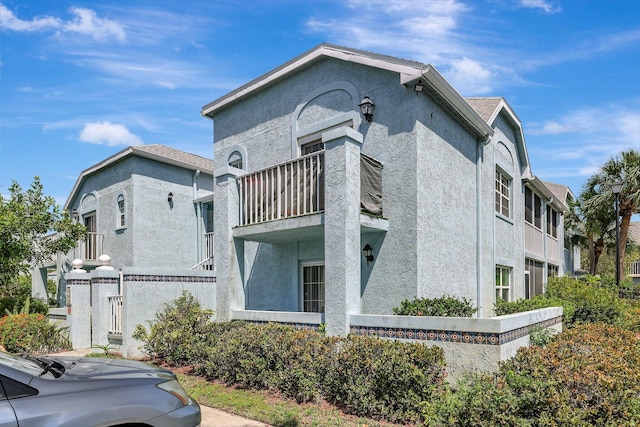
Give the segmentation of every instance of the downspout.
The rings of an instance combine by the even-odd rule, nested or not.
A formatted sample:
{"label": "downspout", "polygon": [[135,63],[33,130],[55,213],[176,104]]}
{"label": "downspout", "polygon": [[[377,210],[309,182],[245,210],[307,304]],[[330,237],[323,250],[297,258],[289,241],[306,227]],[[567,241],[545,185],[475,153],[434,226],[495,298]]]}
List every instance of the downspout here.
{"label": "downspout", "polygon": [[197,265],[201,260],[201,253],[203,245],[202,238],[203,240],[202,225],[202,202],[196,202],[197,198],[197,179],[200,174],[200,170],[199,169],[194,172],[192,183],[193,193],[193,199],[196,204],[196,232],[197,236],[196,243],[197,241],[195,261]]}
{"label": "downspout", "polygon": [[490,137],[488,136],[481,140],[480,140],[477,146],[476,184],[476,256],[477,288],[477,301],[476,306],[477,308],[476,317],[481,318],[482,290],[482,262],[481,258],[482,252],[482,210],[481,206],[482,198],[482,171],[483,149],[490,141]]}

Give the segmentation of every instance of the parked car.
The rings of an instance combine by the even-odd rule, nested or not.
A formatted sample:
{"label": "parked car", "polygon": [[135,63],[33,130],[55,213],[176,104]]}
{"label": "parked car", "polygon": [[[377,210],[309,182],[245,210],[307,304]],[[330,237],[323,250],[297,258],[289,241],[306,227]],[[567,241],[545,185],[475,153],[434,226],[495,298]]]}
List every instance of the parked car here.
{"label": "parked car", "polygon": [[199,405],[189,397],[171,371],[151,366],[142,362],[119,359],[107,359],[101,358],[16,356],[0,352],[0,427],[103,427],[133,425],[141,427],[195,427],[200,425],[201,417]]}

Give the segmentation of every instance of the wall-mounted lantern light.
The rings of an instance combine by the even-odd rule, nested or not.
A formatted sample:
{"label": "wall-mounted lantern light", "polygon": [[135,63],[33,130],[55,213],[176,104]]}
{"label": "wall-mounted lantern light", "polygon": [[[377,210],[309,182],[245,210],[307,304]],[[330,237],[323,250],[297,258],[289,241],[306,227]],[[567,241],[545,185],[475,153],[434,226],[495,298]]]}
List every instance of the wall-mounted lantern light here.
{"label": "wall-mounted lantern light", "polygon": [[373,118],[373,112],[375,105],[368,96],[365,96],[359,105],[362,114],[367,122],[371,122]]}
{"label": "wall-mounted lantern light", "polygon": [[419,79],[419,80],[414,87],[414,91],[417,93],[419,93],[423,92],[424,88],[424,86],[421,81],[421,79]]}
{"label": "wall-mounted lantern light", "polygon": [[173,198],[173,193],[171,192],[168,193],[168,199],[167,197],[168,202],[172,202]]}
{"label": "wall-mounted lantern light", "polygon": [[374,260],[373,251],[372,252],[372,247],[367,243],[363,249],[363,252],[365,257],[367,261],[367,265]]}
{"label": "wall-mounted lantern light", "polygon": [[77,210],[75,209],[74,208],[71,212],[71,216],[73,220],[78,220],[79,216],[79,214]]}

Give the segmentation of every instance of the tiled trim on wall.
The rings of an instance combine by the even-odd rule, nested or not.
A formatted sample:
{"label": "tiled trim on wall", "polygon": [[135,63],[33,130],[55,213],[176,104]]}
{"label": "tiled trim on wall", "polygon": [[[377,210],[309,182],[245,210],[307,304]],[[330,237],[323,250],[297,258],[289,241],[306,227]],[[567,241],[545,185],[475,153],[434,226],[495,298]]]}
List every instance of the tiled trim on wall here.
{"label": "tiled trim on wall", "polygon": [[118,284],[118,278],[115,278],[100,277],[92,279],[91,283],[94,284]]}
{"label": "tiled trim on wall", "polygon": [[351,325],[350,330],[351,334],[377,336],[383,338],[416,340],[419,341],[436,341],[469,344],[496,345],[502,345],[507,343],[529,335],[532,330],[538,328],[547,328],[563,322],[561,316],[509,331],[500,333],[495,333],[456,331],[451,331],[405,328],[381,327]]}
{"label": "tiled trim on wall", "polygon": [[90,279],[70,279],[72,280],[68,280],[66,284],[67,286],[80,285],[90,285],[91,282]]}
{"label": "tiled trim on wall", "polygon": [[291,327],[298,330],[311,330],[318,331],[320,326],[320,325],[316,324],[300,323],[278,322],[263,321],[253,320],[245,320],[245,322],[251,323],[255,325],[263,325],[271,323],[276,323],[282,325]]}
{"label": "tiled trim on wall", "polygon": [[216,277],[206,276],[184,276],[162,275],[154,275],[132,274],[125,274],[122,279],[126,282],[168,282],[191,283],[216,283]]}

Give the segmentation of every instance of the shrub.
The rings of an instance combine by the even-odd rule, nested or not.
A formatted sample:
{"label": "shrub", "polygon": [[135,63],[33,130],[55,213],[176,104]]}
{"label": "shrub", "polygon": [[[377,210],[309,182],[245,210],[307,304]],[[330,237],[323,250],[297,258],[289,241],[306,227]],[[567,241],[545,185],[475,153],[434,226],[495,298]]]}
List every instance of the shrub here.
{"label": "shrub", "polygon": [[211,348],[208,360],[197,368],[197,372],[210,379],[214,379],[245,388],[276,390],[286,397],[294,399],[299,402],[316,401],[321,397],[321,385],[327,369],[327,359],[333,348],[334,338],[328,338],[317,332],[310,330],[296,330],[290,327],[276,324],[258,325],[247,323],[237,323],[235,327],[229,328],[220,335],[215,346]]}
{"label": "shrub", "polygon": [[437,387],[443,384],[445,375],[445,362],[443,350],[439,347],[431,347],[420,344],[384,340],[376,337],[358,336],[350,336],[340,342],[339,349],[334,355],[324,385],[326,399],[348,412],[356,415],[383,418],[393,421],[406,422],[420,421],[421,417],[420,409],[415,403],[431,400]]}
{"label": "shrub", "polygon": [[552,298],[557,298],[571,302],[574,306],[574,311],[571,316],[565,316],[565,321],[570,326],[579,324],[599,322],[614,325],[619,325],[623,318],[625,308],[623,303],[618,297],[616,291],[608,287],[591,284],[588,282],[567,277],[558,277],[550,279],[547,285],[546,296]]}
{"label": "shrub", "polygon": [[609,325],[599,324],[579,325],[561,334],[545,347],[520,348],[515,357],[501,364],[499,370],[495,375],[481,374],[469,374],[451,390],[444,389],[434,400],[423,405],[424,417],[429,426],[492,426],[503,425],[526,426],[636,426],[640,416],[640,373],[637,368],[640,358],[640,342],[630,333]]}
{"label": "shrub", "polygon": [[195,297],[187,292],[183,292],[181,296],[170,304],[165,304],[164,309],[156,313],[155,320],[151,324],[149,333],[143,325],[137,325],[132,337],[144,342],[142,349],[145,353],[161,359],[170,364],[181,366],[189,365],[204,360],[207,356],[207,341],[209,337],[214,336],[211,332],[212,324],[211,318],[214,314],[212,310],[203,309]]}
{"label": "shrub", "polygon": [[432,316],[455,317],[470,317],[478,310],[472,306],[470,299],[464,298],[461,299],[449,296],[443,296],[443,297],[431,299],[423,298],[417,298],[413,300],[406,300],[402,301],[400,307],[394,308],[393,311],[396,315],[419,316]]}
{"label": "shrub", "polygon": [[41,314],[17,314],[0,318],[0,342],[8,352],[13,353],[45,354],[70,349],[70,342],[68,338],[66,328],[60,328],[54,324],[51,324],[47,318]]}
{"label": "shrub", "polygon": [[554,297],[549,297],[542,295],[537,295],[531,299],[520,299],[515,301],[509,302],[499,299],[496,302],[494,306],[494,310],[497,316],[505,315],[535,310],[543,308],[554,307],[563,307],[563,314],[566,319],[572,319],[575,310],[573,302]]}

